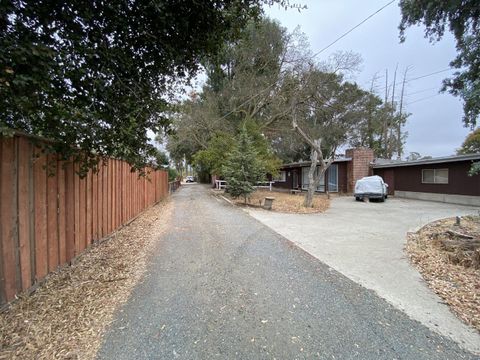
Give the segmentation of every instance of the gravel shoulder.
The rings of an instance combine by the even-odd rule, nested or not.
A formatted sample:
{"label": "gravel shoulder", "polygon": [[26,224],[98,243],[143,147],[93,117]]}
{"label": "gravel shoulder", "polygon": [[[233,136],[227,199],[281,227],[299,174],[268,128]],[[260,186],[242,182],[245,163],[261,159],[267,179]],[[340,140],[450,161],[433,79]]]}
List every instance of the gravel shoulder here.
{"label": "gravel shoulder", "polygon": [[[94,245],[76,258],[72,266],[66,266],[48,275],[32,294],[23,294],[0,314],[0,359],[94,359],[106,328],[112,320],[115,310],[128,299],[133,288],[145,272],[146,266],[146,259],[153,245],[169,222],[171,203],[167,200],[146,210],[128,225],[117,231],[104,241]],[[153,227],[156,232],[150,232]]]}
{"label": "gravel shoulder", "polygon": [[98,359],[272,359],[276,358],[301,359],[317,358],[358,359],[476,359],[474,355],[459,348],[453,341],[438,335],[393,307],[374,293],[353,282],[297,247],[241,210],[211,196],[207,188],[200,185],[183,186],[173,197],[173,221],[152,252],[147,274],[134,290],[130,299],[116,314],[98,354]]}

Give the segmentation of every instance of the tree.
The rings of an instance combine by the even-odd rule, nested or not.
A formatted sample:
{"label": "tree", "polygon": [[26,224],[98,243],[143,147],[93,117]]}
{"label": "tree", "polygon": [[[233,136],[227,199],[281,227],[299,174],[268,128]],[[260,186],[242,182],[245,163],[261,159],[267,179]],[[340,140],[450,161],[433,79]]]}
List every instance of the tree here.
{"label": "tree", "polygon": [[[460,149],[457,150],[457,154],[462,155],[460,154],[465,154],[480,153],[480,128],[478,128],[472,132],[467,136],[462,145]],[[474,162],[471,167],[469,171],[469,176],[473,176],[479,174],[480,174],[480,162]]]}
{"label": "tree", "polygon": [[396,107],[389,103],[384,103],[379,97],[372,93],[366,92],[364,100],[361,107],[358,112],[357,122],[355,127],[349,132],[349,144],[354,147],[367,147],[373,149],[376,157],[387,159],[391,159],[396,153],[399,158],[402,153],[406,135],[401,130],[407,118],[408,114],[403,114],[396,110]]}
{"label": "tree", "polygon": [[258,153],[256,152],[251,139],[245,127],[243,127],[239,136],[238,141],[233,150],[230,154],[227,162],[223,169],[229,192],[234,198],[243,196],[246,204],[248,195],[252,193],[255,189],[254,187],[257,183],[265,180],[266,170],[264,163],[258,158]]}
{"label": "tree", "polygon": [[193,163],[195,166],[197,172],[203,180],[207,179],[209,175],[223,176],[223,169],[227,162],[227,158],[226,154],[230,153],[233,149],[235,145],[235,138],[227,133],[216,133],[210,140],[206,149],[201,150],[195,153],[193,157]]}
{"label": "tree", "polygon": [[168,167],[169,165],[169,159],[166,153],[163,151],[156,148],[155,151],[154,159],[155,167],[159,169]]}
{"label": "tree", "polygon": [[451,31],[455,37],[458,56],[449,64],[457,70],[452,78],[445,80],[442,90],[461,97],[463,101],[464,114],[463,121],[466,126],[475,127],[480,114],[480,8],[477,0],[450,1],[430,0],[401,0],[399,5],[402,13],[402,19],[399,27],[401,40],[405,41],[405,29],[410,26],[421,24],[425,25],[425,36],[433,42],[441,39],[447,29]]}
{"label": "tree", "polygon": [[150,0],[126,1],[121,0],[101,1],[70,0],[64,1],[30,0],[22,1],[7,0],[0,3],[0,121],[0,134],[9,134],[14,129],[56,140],[50,146],[66,158],[72,156],[81,163],[83,170],[95,166],[100,156],[116,156],[124,159],[140,169],[153,154],[153,147],[148,141],[147,130],[157,132],[168,124],[167,112],[169,108],[168,98],[177,82],[187,80],[195,74],[201,60],[212,58],[221,50],[225,40],[235,41],[249,20],[258,18],[262,11],[263,0],[185,1]]}
{"label": "tree", "polygon": [[357,85],[345,81],[343,75],[330,72],[325,72],[313,66],[306,71],[293,77],[293,85],[292,89],[295,93],[292,97],[292,127],[302,140],[310,146],[310,159],[311,163],[308,175],[309,184],[304,203],[304,207],[311,207],[313,203],[313,196],[328,167],[333,163],[337,149],[348,141],[348,134],[355,126],[358,113],[362,107],[366,92],[360,89]]}
{"label": "tree", "polygon": [[276,120],[283,109],[278,107],[279,99],[276,98],[278,84],[281,78],[281,74],[286,63],[291,64],[293,56],[286,50],[291,37],[277,22],[265,19],[256,23],[250,22],[236,42],[226,41],[219,55],[205,64],[207,72],[207,81],[201,92],[182,102],[177,108],[178,112],[173,116],[172,125],[173,134],[169,138],[168,149],[173,159],[180,157],[194,162],[199,172],[220,175],[223,164],[222,158],[229,147],[225,142],[228,138],[233,139],[242,127],[246,126],[247,131],[252,140],[259,157],[265,162],[268,173],[277,173],[280,162],[272,150],[269,136],[274,132],[267,126]]}
{"label": "tree", "polygon": [[422,155],[420,153],[416,152],[410,152],[410,154],[406,157],[406,161],[414,161],[418,160],[422,158]]}
{"label": "tree", "polygon": [[[209,174],[224,177],[223,170],[229,158],[225,155],[232,151],[236,143],[235,137],[228,133],[221,132],[215,134],[210,140],[206,149],[200,150],[193,155],[193,163],[196,167],[197,173],[201,174],[201,178],[206,179]],[[251,145],[255,152],[257,159],[263,163],[266,173],[276,174],[281,164],[281,162],[272,150],[269,141],[260,132],[256,123],[251,121],[246,122],[242,125],[240,133],[245,130],[251,142]]]}
{"label": "tree", "polygon": [[460,154],[465,154],[480,153],[480,128],[477,128],[477,129],[470,133],[465,139],[460,149],[457,150],[457,154],[462,155]]}
{"label": "tree", "polygon": [[178,177],[178,173],[176,169],[169,167],[168,170],[168,181],[170,182],[175,181]]}
{"label": "tree", "polygon": [[480,173],[480,162],[473,162],[468,174],[470,176],[479,175]]}

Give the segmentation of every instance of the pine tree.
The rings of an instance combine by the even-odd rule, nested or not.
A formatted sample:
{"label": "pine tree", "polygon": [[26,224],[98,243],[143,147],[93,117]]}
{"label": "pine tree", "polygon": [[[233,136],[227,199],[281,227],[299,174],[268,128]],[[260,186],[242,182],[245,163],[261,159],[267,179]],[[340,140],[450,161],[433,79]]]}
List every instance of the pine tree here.
{"label": "pine tree", "polygon": [[236,145],[230,155],[226,164],[223,169],[227,183],[229,193],[235,198],[243,196],[246,204],[248,195],[252,193],[255,189],[254,187],[257,183],[265,180],[266,171],[264,163],[259,159],[256,152],[251,139],[248,135],[247,130],[243,126]]}

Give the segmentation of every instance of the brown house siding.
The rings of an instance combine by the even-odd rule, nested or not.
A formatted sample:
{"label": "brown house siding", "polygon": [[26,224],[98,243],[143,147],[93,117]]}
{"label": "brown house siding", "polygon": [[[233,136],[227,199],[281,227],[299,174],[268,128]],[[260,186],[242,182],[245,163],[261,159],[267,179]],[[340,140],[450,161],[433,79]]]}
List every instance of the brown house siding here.
{"label": "brown house siding", "polygon": [[395,173],[394,169],[385,169],[381,168],[383,169],[374,169],[374,175],[377,175],[382,177],[384,181],[388,186],[388,195],[394,195],[395,187]]}
{"label": "brown house siding", "polygon": [[[291,169],[287,169],[285,170],[281,169],[282,171],[286,171],[286,180],[285,182],[275,181],[276,182],[272,185],[276,188],[285,189],[292,189],[293,183],[292,179],[293,179],[292,173]],[[272,177],[268,178],[271,179],[271,178]],[[289,175],[290,173],[290,177]]]}
{"label": "brown house siding", "polygon": [[[392,189],[399,191],[404,191],[458,195],[480,196],[480,175],[468,176],[468,172],[471,165],[471,161],[462,161],[460,162],[454,162],[439,164],[424,164],[420,165],[385,168],[374,169],[374,173],[383,177]],[[422,169],[448,169],[448,184],[422,184]],[[388,181],[387,173],[393,173],[393,187]]]}

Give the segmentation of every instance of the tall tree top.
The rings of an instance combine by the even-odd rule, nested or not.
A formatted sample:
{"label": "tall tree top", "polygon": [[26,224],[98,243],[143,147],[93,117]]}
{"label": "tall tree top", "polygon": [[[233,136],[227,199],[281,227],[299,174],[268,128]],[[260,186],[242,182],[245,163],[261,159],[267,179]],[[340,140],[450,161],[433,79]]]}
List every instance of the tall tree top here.
{"label": "tall tree top", "polygon": [[211,1],[173,0],[138,0],[134,1],[114,0],[76,0],[60,1],[38,0],[7,0],[0,2],[0,119],[0,133],[12,128],[58,140],[57,150],[67,155],[74,154],[72,143],[83,150],[87,158],[94,158],[101,154],[121,157],[140,167],[152,150],[148,143],[147,130],[157,131],[166,124],[167,96],[172,84],[180,78],[187,78],[196,72],[201,60],[216,55],[226,39],[236,39],[249,20],[259,18],[265,0],[233,0]]}

